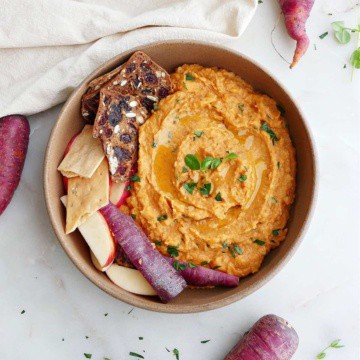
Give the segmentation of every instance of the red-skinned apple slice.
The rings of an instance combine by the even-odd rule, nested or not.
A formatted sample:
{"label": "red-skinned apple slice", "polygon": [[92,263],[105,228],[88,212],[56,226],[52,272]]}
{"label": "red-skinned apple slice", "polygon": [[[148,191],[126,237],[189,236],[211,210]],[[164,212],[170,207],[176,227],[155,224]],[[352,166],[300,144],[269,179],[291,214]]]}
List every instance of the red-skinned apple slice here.
{"label": "red-skinned apple slice", "polygon": [[[97,211],[89,217],[85,222],[78,227],[80,232],[96,258],[100,269],[105,269],[112,264],[115,258],[116,252],[116,248],[114,239],[106,221],[100,212]],[[60,198],[65,207],[66,206],[67,200],[67,195]]]}
{"label": "red-skinned apple slice", "polygon": [[112,203],[118,207],[119,207],[125,203],[126,198],[130,195],[130,191],[128,190],[127,189],[130,184],[130,182],[129,181],[121,183],[116,183],[111,181],[110,184],[110,194],[109,198]]}
{"label": "red-skinned apple slice", "polygon": [[[64,153],[63,158],[65,158],[65,157],[69,151],[74,141],[81,132],[81,131],[79,132],[73,136],[67,145],[65,150]],[[67,193],[68,187],[68,178],[64,176],[62,176],[63,182],[64,187]]]}
{"label": "red-skinned apple slice", "polygon": [[120,266],[114,263],[106,271],[106,273],[110,279],[112,281],[118,286],[129,292],[140,295],[151,296],[156,296],[157,294],[155,291],[143,276],[138,270]]}
{"label": "red-skinned apple slice", "polygon": [[112,264],[112,262],[108,265],[104,267],[101,267],[101,266],[93,252],[90,249],[90,253],[92,262],[96,269],[102,272],[104,272],[109,269]]}

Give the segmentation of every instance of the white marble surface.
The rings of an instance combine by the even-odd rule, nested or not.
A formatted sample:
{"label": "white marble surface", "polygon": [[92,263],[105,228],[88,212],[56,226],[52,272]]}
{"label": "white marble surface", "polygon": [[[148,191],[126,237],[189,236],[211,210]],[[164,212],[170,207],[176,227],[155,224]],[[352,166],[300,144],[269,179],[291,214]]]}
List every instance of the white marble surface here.
{"label": "white marble surface", "polygon": [[[113,360],[130,359],[129,350],[143,354],[145,359],[158,360],[176,359],[164,347],[180,349],[180,360],[221,360],[243,332],[262,315],[272,313],[285,317],[293,324],[300,336],[300,345],[294,360],[314,359],[317,353],[334,339],[341,338],[346,347],[338,350],[329,350],[326,359],[359,360],[359,151],[360,93],[359,89],[360,69],[355,74],[353,81],[347,60],[356,42],[343,46],[338,45],[331,34],[330,21],[345,20],[353,27],[359,19],[356,10],[345,12],[355,1],[317,1],[307,28],[313,43],[298,67],[291,71],[274,51],[270,42],[270,33],[279,13],[275,1],[265,0],[241,40],[227,44],[260,62],[285,84],[301,104],[311,126],[319,153],[320,171],[318,204],[311,226],[301,247],[283,271],[260,290],[238,303],[211,312],[189,315],[170,315],[153,313],[135,308],[129,315],[132,307],[112,298],[90,283],[75,267],[62,250],[51,228],[45,208],[42,184],[43,160],[48,137],[60,107],[31,117],[31,138],[29,152],[21,183],[11,204],[0,219],[0,359],[84,359],[83,353],[93,353],[92,359],[101,359],[105,356]],[[279,24],[274,37],[280,51],[289,59],[294,43],[285,36],[283,24]],[[328,30],[330,34],[321,41],[318,36]],[[212,339],[206,345],[199,342],[205,339]],[[337,4],[339,12],[333,7]]]}

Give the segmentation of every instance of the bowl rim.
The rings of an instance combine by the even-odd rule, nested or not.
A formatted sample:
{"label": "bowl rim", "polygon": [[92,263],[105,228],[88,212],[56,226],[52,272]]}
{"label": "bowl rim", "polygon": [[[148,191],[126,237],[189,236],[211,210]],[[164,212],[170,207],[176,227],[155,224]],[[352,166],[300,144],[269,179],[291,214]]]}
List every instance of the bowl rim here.
{"label": "bowl rim", "polygon": [[[63,105],[50,134],[46,148],[44,160],[43,183],[43,188],[45,196],[46,209],[53,229],[60,244],[67,255],[73,263],[84,276],[99,288],[113,297],[130,305],[154,312],[179,314],[203,312],[227,306],[248,296],[266,284],[277,274],[282,270],[292,257],[302,242],[309,228],[312,219],[314,215],[318,197],[318,154],[313,134],[310,126],[298,102],[286,86],[281,81],[277,80],[274,74],[262,65],[248,56],[238,51],[217,43],[194,40],[174,39],[173,40],[157,41],[142,45],[136,46],[116,55],[105,62],[93,71],[82,81],[73,90],[71,94]],[[266,74],[272,81],[284,91],[296,108],[299,113],[309,140],[311,156],[314,171],[312,191],[309,208],[305,215],[303,224],[293,244],[284,255],[280,262],[272,268],[258,281],[246,288],[246,291],[236,293],[222,299],[212,301],[205,305],[177,305],[146,302],[146,304],[141,297],[124,297],[120,296],[110,289],[105,287],[98,278],[86,272],[78,259],[74,258],[61,239],[63,235],[59,228],[51,211],[50,200],[50,188],[48,184],[48,176],[50,145],[55,137],[61,119],[67,107],[82,86],[92,80],[100,68],[104,68],[115,61],[117,58],[130,56],[134,52],[140,50],[146,52],[146,48],[151,47],[172,44],[182,44],[199,45],[216,48],[219,50],[230,53],[251,63]]]}

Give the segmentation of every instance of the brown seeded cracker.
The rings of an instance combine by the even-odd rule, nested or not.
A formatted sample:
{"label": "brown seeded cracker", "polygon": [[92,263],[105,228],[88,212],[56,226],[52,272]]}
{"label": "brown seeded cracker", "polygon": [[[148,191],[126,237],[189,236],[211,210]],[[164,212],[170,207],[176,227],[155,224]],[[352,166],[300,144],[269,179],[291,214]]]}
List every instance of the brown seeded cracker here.
{"label": "brown seeded cracker", "polygon": [[99,105],[94,125],[93,137],[100,137],[103,143],[103,147],[109,162],[110,171],[112,180],[116,182],[122,182],[128,180],[132,170],[137,160],[138,138],[138,128],[149,116],[154,107],[159,101],[171,92],[171,84],[169,74],[142,52],[136,52],[123,66],[117,74],[100,89],[100,96]]}

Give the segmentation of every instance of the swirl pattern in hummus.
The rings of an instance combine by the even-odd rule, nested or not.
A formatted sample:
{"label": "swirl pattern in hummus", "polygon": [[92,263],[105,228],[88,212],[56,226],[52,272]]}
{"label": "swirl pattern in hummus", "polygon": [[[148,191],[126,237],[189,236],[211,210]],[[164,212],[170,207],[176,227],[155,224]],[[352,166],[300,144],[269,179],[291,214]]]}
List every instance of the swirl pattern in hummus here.
{"label": "swirl pattern in hummus", "polygon": [[[273,99],[254,91],[251,86],[233,73],[215,68],[204,68],[198,65],[182,65],[171,76],[175,92],[161,101],[157,110],[140,129],[138,171],[140,182],[136,182],[131,196],[128,200],[128,211],[135,215],[138,223],[161,252],[168,255],[168,246],[176,249],[177,258],[198,265],[203,265],[240,276],[245,276],[258,270],[265,255],[284,240],[287,232],[286,225],[289,215],[289,209],[294,199],[296,163],[294,151],[285,122]],[[201,161],[206,157],[221,159],[220,165],[214,169],[192,170],[185,164],[185,156],[192,153]],[[210,194],[205,195],[200,190],[206,184],[211,184]],[[186,188],[186,184],[193,184],[192,195]],[[227,154],[237,154],[236,158],[226,159]]]}

